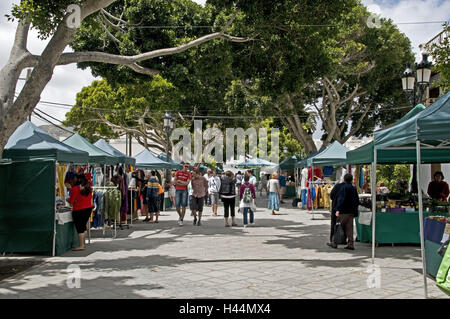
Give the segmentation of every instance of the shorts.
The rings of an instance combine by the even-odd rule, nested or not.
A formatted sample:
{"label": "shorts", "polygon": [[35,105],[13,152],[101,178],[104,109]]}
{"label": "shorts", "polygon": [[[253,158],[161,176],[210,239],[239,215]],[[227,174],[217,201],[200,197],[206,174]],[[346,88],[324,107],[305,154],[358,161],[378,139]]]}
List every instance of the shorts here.
{"label": "shorts", "polygon": [[218,205],[219,201],[219,194],[217,193],[210,193],[209,196],[210,196],[211,204],[214,205]]}
{"label": "shorts", "polygon": [[148,201],[148,212],[151,213],[155,213],[159,211],[159,197],[150,197]]}
{"label": "shorts", "polygon": [[286,186],[282,186],[280,189],[280,194],[282,195],[286,194]]}
{"label": "shorts", "polygon": [[78,210],[72,212],[72,216],[74,224],[78,234],[80,234],[84,233],[87,229],[86,225],[91,215],[93,208],[94,207],[92,207],[84,209]]}
{"label": "shorts", "polygon": [[204,197],[199,198],[195,197],[192,197],[192,202],[191,209],[198,212],[202,212],[203,211],[204,201]]}
{"label": "shorts", "polygon": [[171,186],[169,190],[169,197],[175,197],[176,191],[174,186]]}
{"label": "shorts", "polygon": [[188,191],[186,190],[176,190],[175,197],[175,206],[178,207],[187,207],[188,203]]}

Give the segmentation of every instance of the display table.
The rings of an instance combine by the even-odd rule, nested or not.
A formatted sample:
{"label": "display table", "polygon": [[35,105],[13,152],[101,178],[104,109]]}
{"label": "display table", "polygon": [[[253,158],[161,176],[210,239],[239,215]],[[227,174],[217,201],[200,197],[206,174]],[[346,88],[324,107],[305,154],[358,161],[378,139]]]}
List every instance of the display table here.
{"label": "display table", "polygon": [[[420,244],[420,237],[419,212],[398,213],[378,212],[376,214],[376,235],[375,243],[385,244],[406,243]],[[358,218],[355,218],[357,234],[359,241],[364,243],[372,241],[372,223],[370,226],[358,224]],[[444,216],[448,217],[450,213],[432,212],[424,212],[423,214],[424,218],[431,216]]]}
{"label": "display table", "polygon": [[56,230],[55,245],[56,255],[59,256],[63,254],[67,251],[79,246],[78,235],[73,222],[69,222],[62,224],[56,224]]}
{"label": "display table", "polygon": [[286,186],[286,192],[283,197],[285,198],[289,198],[296,197],[295,186]]}

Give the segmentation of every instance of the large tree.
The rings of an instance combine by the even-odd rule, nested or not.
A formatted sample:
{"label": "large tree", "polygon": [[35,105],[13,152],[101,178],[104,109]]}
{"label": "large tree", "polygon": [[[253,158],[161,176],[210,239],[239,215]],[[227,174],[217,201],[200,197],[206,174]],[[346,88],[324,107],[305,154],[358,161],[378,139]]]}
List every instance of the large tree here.
{"label": "large tree", "polygon": [[[367,23],[369,14],[359,2],[347,2],[346,11],[336,15],[334,11],[325,11],[320,23],[312,16],[296,14],[290,20],[282,21],[279,26],[275,25],[275,30],[272,36],[264,39],[265,45],[259,48],[244,47],[243,69],[247,70],[249,79],[235,84],[234,91],[242,93],[233,95],[242,101],[230,101],[230,105],[245,105],[254,104],[263,105],[264,114],[277,116],[294,137],[304,145],[308,153],[317,150],[312,138],[312,133],[317,129],[316,120],[321,120],[325,133],[323,137],[325,146],[336,140],[343,143],[353,136],[368,136],[377,125],[390,123],[402,115],[403,98],[399,79],[405,63],[413,59],[409,40],[389,21],[383,20],[380,28],[368,28]],[[304,24],[308,24],[307,32]]]}
{"label": "large tree", "polygon": [[66,121],[62,124],[75,126],[83,136],[94,142],[100,137],[109,138],[116,138],[125,134],[131,135],[145,148],[155,148],[165,152],[165,137],[162,118],[166,109],[178,109],[180,97],[176,87],[158,75],[153,77],[151,81],[139,81],[114,87],[105,80],[95,81],[89,86],[83,88],[77,95],[76,104],[66,116]]}
{"label": "large tree", "polygon": [[[77,4],[80,9],[80,20],[83,26],[80,31],[85,28],[109,35],[112,41],[120,40],[111,35],[108,28],[121,29],[132,28],[130,24],[122,19],[126,4],[131,3],[128,7],[132,12],[134,7],[140,5],[148,7],[147,15],[151,16],[160,8],[157,4],[169,2],[163,1],[138,0],[134,1],[104,0],[66,0],[57,1],[47,0],[22,0],[20,4],[13,6],[10,18],[18,20],[15,38],[8,62],[0,71],[0,158],[9,137],[20,124],[24,122],[31,113],[39,101],[41,93],[52,77],[55,66],[73,63],[92,62],[125,66],[137,73],[145,75],[156,75],[160,70],[151,67],[152,63],[142,65],[146,61],[151,60],[155,61],[160,57],[176,54],[215,39],[223,39],[230,41],[243,42],[248,40],[241,37],[235,37],[226,33],[232,21],[219,26],[214,31],[195,38],[178,38],[172,47],[158,47],[152,46],[147,50],[138,51],[126,50],[131,41],[123,41],[115,44],[124,47],[124,51],[110,53],[106,44],[100,50],[90,51],[77,50],[76,39],[80,36],[78,28],[70,27],[74,15],[66,10],[70,4]],[[38,29],[41,39],[51,38],[40,56],[31,54],[27,49],[27,39],[30,26]],[[17,82],[22,71],[29,66],[33,68],[32,74],[15,100],[14,96]],[[72,46],[76,52],[63,52],[68,46]],[[96,38],[88,38],[87,41],[96,41]],[[170,8],[166,13],[170,16]]]}

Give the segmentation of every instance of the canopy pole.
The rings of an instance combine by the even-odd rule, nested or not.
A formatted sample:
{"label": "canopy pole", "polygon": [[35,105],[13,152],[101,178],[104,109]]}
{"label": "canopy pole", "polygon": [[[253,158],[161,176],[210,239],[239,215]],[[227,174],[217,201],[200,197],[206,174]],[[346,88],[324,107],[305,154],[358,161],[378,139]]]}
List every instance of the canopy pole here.
{"label": "canopy pole", "polygon": [[[313,186],[314,186],[314,164],[312,164],[312,170],[311,179],[311,183],[310,187]],[[312,218],[314,221],[314,200],[312,196],[311,196],[311,200],[312,214],[313,217]],[[312,195],[312,191],[311,194]],[[316,195],[317,197],[317,194]]]}
{"label": "canopy pole", "polygon": [[374,148],[374,159],[372,164],[371,181],[371,186],[372,208],[372,264],[375,264],[375,250],[376,218],[376,208],[377,210],[376,201],[376,197],[377,193],[376,186],[376,181],[377,155],[377,151],[375,147]]}
{"label": "canopy pole", "polygon": [[420,235],[421,245],[421,253],[423,269],[424,291],[425,298],[428,298],[427,280],[426,263],[426,258],[424,248],[424,237],[423,214],[423,203],[421,185],[421,180],[420,175],[421,171],[420,167],[421,161],[421,145],[420,140],[416,140],[416,146],[417,168],[417,178],[418,190],[419,212]]}

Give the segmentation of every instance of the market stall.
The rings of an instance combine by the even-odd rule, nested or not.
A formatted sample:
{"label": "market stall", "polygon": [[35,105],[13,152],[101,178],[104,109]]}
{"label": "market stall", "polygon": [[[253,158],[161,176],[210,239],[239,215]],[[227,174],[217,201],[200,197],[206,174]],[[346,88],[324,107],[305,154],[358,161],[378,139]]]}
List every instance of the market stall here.
{"label": "market stall", "polygon": [[[297,167],[310,167],[311,172],[309,176],[307,185],[308,189],[307,194],[307,205],[309,213],[312,214],[312,218],[314,219],[314,215],[321,212],[316,210],[320,206],[326,208],[328,212],[330,207],[329,198],[329,194],[336,181],[321,179],[323,178],[315,178],[317,169],[320,167],[328,167],[340,164],[346,160],[346,154],[349,150],[337,141],[334,141],[331,145],[311,156],[297,163]],[[320,195],[323,199],[323,205],[319,205]]]}
{"label": "market stall", "polygon": [[83,164],[88,162],[88,154],[61,143],[33,124],[28,121],[18,127],[9,139],[2,156],[8,161],[1,161],[0,168],[0,219],[0,251],[11,253],[39,253],[53,255],[60,255],[72,248],[78,246],[78,237],[71,218],[71,209],[65,206],[65,199],[64,182],[58,173],[64,171],[67,164],[72,163]]}
{"label": "market stall", "polygon": [[[126,227],[129,228],[132,223],[132,218],[130,218],[130,223],[128,223],[127,215],[130,207],[129,202],[128,187],[130,180],[126,171],[127,167],[121,168],[116,172],[119,178],[118,186],[112,185],[107,185],[107,180],[111,180],[113,176],[114,165],[122,164],[125,159],[122,155],[118,156],[106,152],[94,145],[78,134],[75,134],[61,142],[65,144],[88,153],[89,155],[89,163],[95,171],[95,166],[100,169],[99,174],[103,176],[103,182],[94,185],[94,197],[100,197],[99,202],[106,202],[105,196],[111,195],[109,191],[119,188],[121,194],[120,205],[120,211],[118,212],[111,209],[103,210],[100,214],[95,214],[89,221],[93,222],[97,215],[100,221],[96,224],[101,227],[103,231],[103,235],[105,235],[105,225],[114,226],[115,231],[117,222],[120,228]],[[88,239],[90,243],[90,232],[91,228],[89,226],[88,233]],[[133,158],[128,161],[133,161]],[[113,233],[116,235],[116,231]]]}
{"label": "market stall", "polygon": [[121,163],[134,166],[136,161],[133,157],[131,157],[127,156],[109,144],[103,139],[99,139],[98,141],[93,144],[93,145],[97,147],[103,151],[117,158],[120,162]]}
{"label": "market stall", "polygon": [[[391,130],[385,131],[375,132],[374,137],[374,149],[375,166],[377,162],[376,156],[378,149],[393,150],[416,150],[416,155],[418,185],[421,185],[420,180],[420,164],[424,163],[423,153],[422,150],[437,150],[441,152],[450,149],[450,132],[449,128],[450,122],[450,91],[427,108],[413,117],[394,126]],[[427,279],[425,247],[424,226],[423,198],[422,191],[418,191],[418,200],[420,232],[420,237],[423,267],[423,272],[425,295],[427,298]],[[435,159],[437,163],[450,163],[450,156],[443,156]]]}
{"label": "market stall", "polygon": [[[283,171],[295,171],[294,175],[295,177],[295,181],[298,181],[298,178],[296,170],[296,163],[300,161],[300,156],[294,155],[290,157],[289,157],[284,160],[279,164],[279,168],[280,172]],[[289,198],[290,197],[296,197],[296,187],[294,182],[292,185],[287,185],[286,188],[286,192],[284,196],[285,197]]]}

